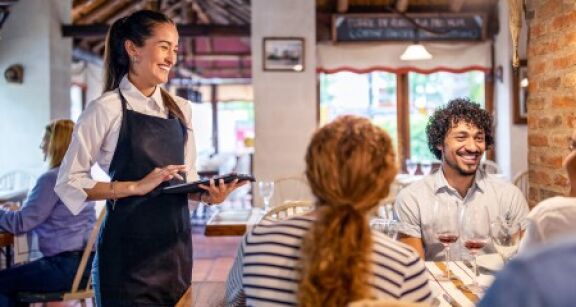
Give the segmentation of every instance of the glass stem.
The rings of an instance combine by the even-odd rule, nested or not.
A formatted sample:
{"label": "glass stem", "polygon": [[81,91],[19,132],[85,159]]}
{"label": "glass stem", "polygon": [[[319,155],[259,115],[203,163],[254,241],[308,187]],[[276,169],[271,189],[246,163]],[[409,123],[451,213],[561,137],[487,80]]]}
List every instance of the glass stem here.
{"label": "glass stem", "polygon": [[448,243],[445,248],[445,257],[446,263],[447,273],[446,273],[448,280],[451,280],[451,272],[449,266],[449,252],[450,246]]}
{"label": "glass stem", "polygon": [[478,256],[474,255],[474,278],[473,282],[474,286],[478,287],[479,286],[478,281],[478,272],[477,257]]}

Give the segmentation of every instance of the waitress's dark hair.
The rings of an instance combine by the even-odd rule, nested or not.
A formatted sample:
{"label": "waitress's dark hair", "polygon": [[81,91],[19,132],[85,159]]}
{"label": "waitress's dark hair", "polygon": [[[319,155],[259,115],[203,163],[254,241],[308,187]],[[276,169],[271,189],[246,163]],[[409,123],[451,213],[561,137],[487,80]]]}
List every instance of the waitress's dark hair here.
{"label": "waitress's dark hair", "polygon": [[[106,39],[104,60],[105,74],[105,79],[104,92],[114,90],[118,88],[121,80],[129,71],[130,65],[130,58],[125,48],[125,41],[129,40],[139,47],[143,46],[146,39],[151,37],[154,26],[167,23],[175,24],[170,18],[159,12],[148,10],[140,10],[128,16],[116,20],[110,27]],[[162,95],[163,101],[169,112],[179,120],[183,128],[187,128],[186,121],[181,110],[171,96],[162,89]]]}

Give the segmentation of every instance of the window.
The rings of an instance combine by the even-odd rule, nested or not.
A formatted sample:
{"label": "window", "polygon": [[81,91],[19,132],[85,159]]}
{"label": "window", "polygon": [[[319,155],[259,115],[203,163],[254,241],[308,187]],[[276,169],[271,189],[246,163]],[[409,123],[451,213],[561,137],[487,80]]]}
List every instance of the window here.
{"label": "window", "polygon": [[[403,148],[409,155],[411,159],[418,162],[426,160],[435,160],[434,156],[428,149],[425,130],[429,117],[435,109],[445,104],[451,99],[459,97],[467,97],[485,107],[485,89],[484,72],[475,71],[461,73],[439,72],[430,74],[408,73],[407,77],[401,78],[394,73],[382,72],[374,72],[362,74],[347,72],[342,72],[331,74],[320,74],[320,125],[324,125],[339,115],[352,114],[363,116],[369,118],[376,124],[387,130],[396,145],[397,151],[400,144],[408,144]],[[401,86],[407,89],[407,97],[400,97],[397,88],[399,81]],[[400,127],[406,126],[409,131],[409,135],[402,135]],[[399,159],[405,159],[408,155],[399,150]],[[409,114],[405,119],[398,114]],[[403,113],[402,108],[408,109]]]}
{"label": "window", "polygon": [[235,101],[231,102],[218,103],[218,140],[219,152],[231,152],[235,153],[244,152],[247,150],[247,145],[251,146],[250,143],[254,138],[254,105],[252,102],[244,101]]}
{"label": "window", "polygon": [[397,119],[396,74],[381,72],[376,72],[364,74],[359,74],[347,72],[332,74],[320,74],[320,125],[323,125],[331,121],[338,116],[347,114],[363,116],[369,118],[377,125],[385,129],[390,135],[393,140],[394,144],[398,144]]}

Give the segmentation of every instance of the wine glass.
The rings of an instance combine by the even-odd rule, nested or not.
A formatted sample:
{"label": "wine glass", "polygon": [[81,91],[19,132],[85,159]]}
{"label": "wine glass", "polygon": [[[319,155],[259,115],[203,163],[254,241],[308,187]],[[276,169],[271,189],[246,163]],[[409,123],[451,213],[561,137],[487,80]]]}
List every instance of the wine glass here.
{"label": "wine glass", "polygon": [[260,196],[263,198],[264,206],[264,210],[266,213],[269,209],[270,205],[270,201],[273,195],[274,191],[274,182],[272,181],[259,181],[258,184]]}
{"label": "wine glass", "polygon": [[414,175],[416,174],[418,163],[417,165],[416,161],[409,159],[407,159],[406,162],[406,169],[409,175]]}
{"label": "wine glass", "polygon": [[468,249],[470,253],[474,258],[474,276],[472,285],[467,285],[471,292],[481,292],[485,289],[478,284],[478,273],[477,256],[480,250],[484,248],[488,244],[490,237],[490,222],[487,208],[483,205],[478,203],[468,204],[463,210],[461,222],[461,238],[464,242],[464,246]]}
{"label": "wine glass", "polygon": [[399,229],[399,225],[398,221],[389,219],[375,218],[370,221],[370,226],[371,228],[388,236],[391,240],[396,240],[398,235]]}
{"label": "wine glass", "polygon": [[520,230],[521,228],[520,223],[514,221],[510,221],[500,217],[491,224],[491,229],[490,231],[492,240],[493,240],[495,248],[498,253],[502,258],[504,262],[507,262],[517,251],[519,245],[520,237]]}
{"label": "wine glass", "polygon": [[432,162],[429,160],[425,160],[421,162],[421,168],[423,175],[427,175],[431,173],[432,167]]}
{"label": "wine glass", "polygon": [[[445,262],[449,262],[450,246],[458,240],[459,236],[459,212],[457,204],[449,202],[443,202],[435,201],[433,211],[434,217],[433,228],[437,239],[441,242],[444,247]],[[446,275],[440,276],[437,278],[445,281],[451,279],[450,271],[448,268]]]}

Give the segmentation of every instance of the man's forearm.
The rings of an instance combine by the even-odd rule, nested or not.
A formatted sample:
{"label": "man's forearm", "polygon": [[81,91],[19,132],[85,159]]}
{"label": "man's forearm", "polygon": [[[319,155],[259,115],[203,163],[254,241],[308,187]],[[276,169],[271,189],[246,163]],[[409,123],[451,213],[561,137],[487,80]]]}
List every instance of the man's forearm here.
{"label": "man's forearm", "polygon": [[423,244],[421,238],[411,237],[412,236],[401,235],[399,239],[399,241],[414,248],[423,260],[425,259],[425,254]]}

